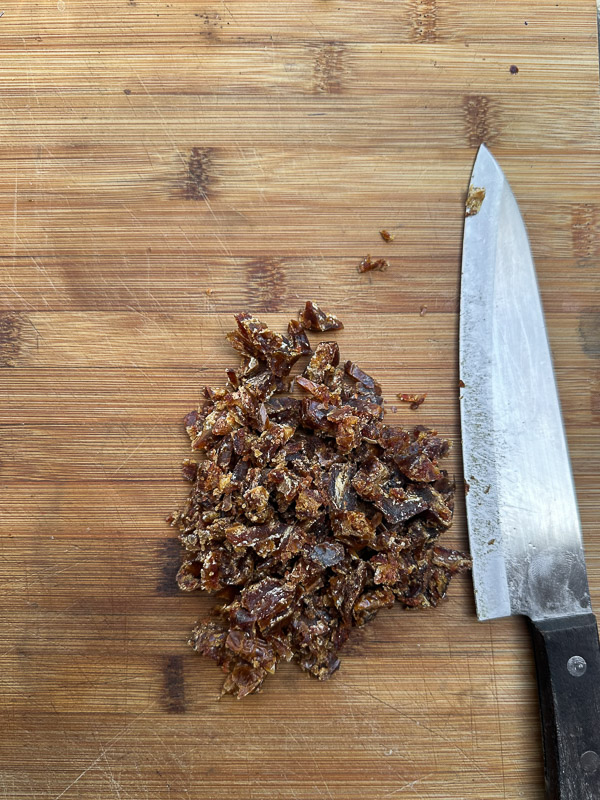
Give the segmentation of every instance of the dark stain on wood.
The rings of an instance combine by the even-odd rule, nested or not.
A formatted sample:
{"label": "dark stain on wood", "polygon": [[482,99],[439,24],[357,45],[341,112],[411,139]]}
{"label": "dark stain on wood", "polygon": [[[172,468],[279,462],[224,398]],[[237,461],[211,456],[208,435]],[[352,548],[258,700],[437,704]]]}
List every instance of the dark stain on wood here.
{"label": "dark stain on wood", "polygon": [[338,42],[327,42],[319,46],[314,60],[313,69],[313,89],[315,93],[338,94],[342,92],[343,62],[344,48],[342,44]]}
{"label": "dark stain on wood", "polygon": [[168,597],[172,597],[180,595],[180,591],[176,582],[176,575],[182,560],[182,550],[179,539],[171,537],[159,543],[157,559],[160,566],[160,575],[156,587],[156,592],[159,596]]}
{"label": "dark stain on wood", "polygon": [[582,343],[582,347],[585,354],[594,358],[600,358],[600,313],[594,312],[586,312],[580,315],[579,329],[579,333]]}
{"label": "dark stain on wood", "polygon": [[274,312],[282,310],[285,306],[285,271],[280,261],[271,257],[266,257],[251,261],[247,264],[246,271],[248,294],[256,313]]}
{"label": "dark stain on wood", "polygon": [[187,167],[183,190],[185,199],[197,201],[206,199],[209,196],[214,178],[213,174],[214,148],[206,147],[193,147],[188,158]]}
{"label": "dark stain on wood", "polygon": [[184,667],[183,657],[179,655],[164,656],[163,663],[164,692],[163,696],[164,708],[170,713],[180,714],[185,712],[185,690]]}
{"label": "dark stain on wood", "polygon": [[0,312],[0,367],[15,367],[21,353],[22,345],[22,335],[24,320],[23,314],[12,312]]}
{"label": "dark stain on wood", "polygon": [[598,211],[598,207],[590,203],[574,204],[571,214],[571,230],[573,251],[579,267],[595,266],[600,258],[600,215]]}
{"label": "dark stain on wood", "polygon": [[484,95],[477,95],[473,94],[464,96],[462,104],[463,114],[465,122],[465,132],[467,141],[470,146],[477,147],[483,143],[488,144],[493,144],[497,137],[497,127],[495,121],[495,116],[493,107],[490,102],[489,98]]}
{"label": "dark stain on wood", "polygon": [[410,5],[410,11],[411,27],[409,35],[410,41],[417,42],[431,43],[437,41],[437,0],[413,0]]}
{"label": "dark stain on wood", "polygon": [[590,408],[593,419],[597,423],[600,419],[600,375],[596,377],[592,383],[592,388],[590,394]]}
{"label": "dark stain on wood", "polygon": [[130,309],[139,310],[133,305],[139,302],[133,293],[124,282],[112,276],[118,275],[119,266],[124,266],[124,259],[115,259],[115,265],[102,270],[92,268],[88,259],[81,263],[75,259],[70,263],[61,265],[64,283],[68,289],[69,302],[71,310],[88,311],[110,310],[126,307]]}

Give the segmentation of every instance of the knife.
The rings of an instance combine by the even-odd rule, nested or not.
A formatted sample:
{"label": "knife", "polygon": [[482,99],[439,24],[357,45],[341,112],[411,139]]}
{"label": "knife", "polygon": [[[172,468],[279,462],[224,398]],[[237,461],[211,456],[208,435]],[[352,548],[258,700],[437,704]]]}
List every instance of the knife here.
{"label": "knife", "polygon": [[473,561],[473,580],[479,621],[521,614],[528,618],[533,640],[540,705],[545,767],[546,796],[552,800],[600,800],[600,651],[596,619],[592,612],[577,503],[537,281],[525,225],[505,175],[487,148],[482,144],[475,160],[467,201],[463,246],[460,312],[460,405],[468,530]]}

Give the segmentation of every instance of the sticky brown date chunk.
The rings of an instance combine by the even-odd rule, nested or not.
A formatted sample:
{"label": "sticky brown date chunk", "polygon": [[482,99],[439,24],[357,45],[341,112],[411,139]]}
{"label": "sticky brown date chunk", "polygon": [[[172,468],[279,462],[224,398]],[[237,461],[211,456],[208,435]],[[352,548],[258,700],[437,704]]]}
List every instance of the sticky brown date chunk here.
{"label": "sticky brown date chunk", "polygon": [[339,319],[332,314],[326,313],[315,303],[311,301],[307,301],[304,309],[299,312],[299,319],[300,323],[304,329],[316,331],[325,331],[341,329],[343,325]]}

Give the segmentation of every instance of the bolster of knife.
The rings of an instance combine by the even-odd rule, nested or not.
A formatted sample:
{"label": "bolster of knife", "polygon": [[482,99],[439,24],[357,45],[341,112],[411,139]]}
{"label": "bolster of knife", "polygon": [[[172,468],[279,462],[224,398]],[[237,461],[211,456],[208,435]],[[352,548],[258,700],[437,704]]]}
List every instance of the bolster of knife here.
{"label": "bolster of knife", "polygon": [[530,622],[534,647],[540,703],[544,751],[546,790],[548,800],[598,800],[600,796],[600,649],[596,619],[592,612],[581,615]]}

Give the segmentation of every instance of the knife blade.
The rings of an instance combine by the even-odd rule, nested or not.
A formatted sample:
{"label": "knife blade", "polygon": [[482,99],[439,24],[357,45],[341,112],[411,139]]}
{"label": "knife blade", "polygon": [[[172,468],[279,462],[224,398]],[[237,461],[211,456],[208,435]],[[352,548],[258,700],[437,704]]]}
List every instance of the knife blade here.
{"label": "knife blade", "polygon": [[483,620],[522,614],[530,620],[535,655],[542,722],[547,797],[563,800],[598,800],[600,796],[600,651],[596,621],[592,612],[576,496],[535,269],[526,229],[515,199],[502,170],[484,144],[479,149],[471,177],[464,228],[460,310],[460,407],[468,531],[473,559],[473,578],[478,619]]}

